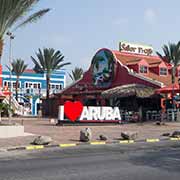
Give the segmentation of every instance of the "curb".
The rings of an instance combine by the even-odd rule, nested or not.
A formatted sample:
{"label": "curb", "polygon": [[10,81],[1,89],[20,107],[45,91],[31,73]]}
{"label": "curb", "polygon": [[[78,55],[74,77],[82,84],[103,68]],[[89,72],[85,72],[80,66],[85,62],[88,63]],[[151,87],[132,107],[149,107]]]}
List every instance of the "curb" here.
{"label": "curb", "polygon": [[175,138],[171,137],[171,138],[164,139],[154,138],[148,138],[148,139],[133,141],[135,140],[121,140],[112,142],[100,141],[94,141],[86,143],[72,143],[62,144],[46,145],[32,145],[20,147],[14,147],[6,149],[3,149],[3,151],[9,151],[26,150],[40,150],[40,149],[56,147],[65,148],[78,146],[89,145],[95,146],[96,145],[116,144],[132,144],[145,142],[148,143],[155,143],[165,141],[180,141],[180,138]]}

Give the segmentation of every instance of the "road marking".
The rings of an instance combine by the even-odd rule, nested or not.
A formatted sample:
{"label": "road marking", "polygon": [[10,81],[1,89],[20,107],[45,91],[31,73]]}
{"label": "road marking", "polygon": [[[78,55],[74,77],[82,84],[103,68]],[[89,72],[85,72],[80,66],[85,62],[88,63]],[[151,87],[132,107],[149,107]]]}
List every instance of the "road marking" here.
{"label": "road marking", "polygon": [[37,145],[35,146],[27,146],[26,149],[27,150],[42,149],[45,147],[42,145]]}
{"label": "road marking", "polygon": [[146,142],[159,142],[161,140],[157,139],[146,139]]}
{"label": "road marking", "polygon": [[180,138],[170,138],[170,140],[175,141],[180,140]]}
{"label": "road marking", "polygon": [[71,147],[76,146],[76,144],[59,144],[60,147]]}
{"label": "road marking", "polygon": [[134,142],[134,140],[122,140],[118,142],[121,144],[135,143]]}
{"label": "road marking", "polygon": [[89,144],[94,145],[99,145],[106,144],[106,142],[100,142],[96,141],[98,142],[92,142]]}

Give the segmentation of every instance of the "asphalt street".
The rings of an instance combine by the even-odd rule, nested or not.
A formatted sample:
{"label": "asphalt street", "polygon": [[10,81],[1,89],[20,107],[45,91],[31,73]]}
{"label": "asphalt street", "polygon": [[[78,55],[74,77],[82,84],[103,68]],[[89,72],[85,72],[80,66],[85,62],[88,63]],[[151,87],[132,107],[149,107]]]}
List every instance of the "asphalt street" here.
{"label": "asphalt street", "polygon": [[7,153],[0,152],[0,180],[87,180],[135,180],[157,180],[161,179],[166,180],[180,180],[180,142],[176,142],[174,143],[150,143],[148,144],[144,143],[125,145],[117,145],[85,146],[63,149],[57,148],[34,151],[28,151],[6,152]]}

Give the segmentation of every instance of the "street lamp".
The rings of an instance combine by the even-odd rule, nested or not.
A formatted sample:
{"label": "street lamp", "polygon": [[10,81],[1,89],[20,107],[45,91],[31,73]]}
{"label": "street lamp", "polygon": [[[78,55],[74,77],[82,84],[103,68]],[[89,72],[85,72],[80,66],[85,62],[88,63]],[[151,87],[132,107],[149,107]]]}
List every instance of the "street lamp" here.
{"label": "street lamp", "polygon": [[[11,63],[12,59],[12,41],[15,37],[12,33],[8,31],[7,34],[8,37],[9,35],[9,75],[10,73],[9,78],[10,78],[9,89],[10,94],[9,98],[9,102],[10,110],[11,111],[12,97],[11,92],[12,94],[12,61]],[[9,118],[11,118],[11,112],[9,114]]]}

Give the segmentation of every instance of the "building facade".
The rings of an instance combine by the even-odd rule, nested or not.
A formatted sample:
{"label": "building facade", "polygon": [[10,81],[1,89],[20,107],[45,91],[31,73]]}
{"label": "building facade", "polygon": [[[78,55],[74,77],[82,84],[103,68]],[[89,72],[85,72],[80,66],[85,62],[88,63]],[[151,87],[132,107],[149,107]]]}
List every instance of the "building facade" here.
{"label": "building facade", "polygon": [[[52,98],[52,109],[57,111],[51,115],[57,115],[58,111],[58,106],[64,104],[67,100],[74,101],[81,101],[84,105],[91,106],[104,106],[108,104],[109,99],[105,99],[101,96],[104,91],[130,84],[137,84],[152,88],[157,89],[171,85],[172,65],[166,61],[162,60],[157,56],[152,54],[154,50],[148,46],[144,46],[125,43],[121,42],[119,50],[114,50],[103,48],[97,51],[93,57],[89,68],[84,74],[82,78],[63,90],[58,94]],[[177,83],[180,76],[180,66],[179,66],[176,73],[175,82]]]}
{"label": "building facade", "polygon": [[[29,114],[37,116],[40,109],[41,102],[41,98],[46,96],[46,74],[35,73],[32,69],[28,69],[20,76],[19,80],[18,91],[18,102],[22,105],[28,108],[29,108]],[[57,93],[64,89],[66,85],[66,78],[65,71],[63,70],[59,70],[54,72],[51,76],[50,81],[50,94]],[[9,71],[2,71],[2,87],[4,92],[7,93],[4,91],[9,91],[13,92],[13,97],[15,97],[16,77],[17,76],[13,73],[11,76]],[[10,88],[10,81],[11,83],[11,91]]]}

